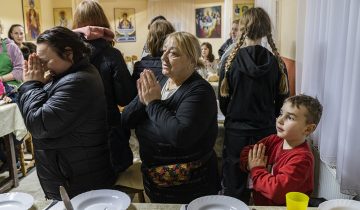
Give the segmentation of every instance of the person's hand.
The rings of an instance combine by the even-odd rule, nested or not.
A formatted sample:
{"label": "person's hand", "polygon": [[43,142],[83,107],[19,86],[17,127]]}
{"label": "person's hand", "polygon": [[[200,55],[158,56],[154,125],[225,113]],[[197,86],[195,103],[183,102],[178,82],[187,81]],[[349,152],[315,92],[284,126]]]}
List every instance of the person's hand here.
{"label": "person's hand", "polygon": [[48,78],[46,79],[44,76],[46,70],[45,65],[46,64],[42,64],[40,58],[34,53],[29,56],[28,61],[24,61],[23,71],[24,69],[23,76],[23,80],[24,82],[29,81],[39,81],[45,83],[46,83]]}
{"label": "person's hand", "polygon": [[261,144],[255,144],[253,148],[254,149],[250,149],[248,155],[248,164],[249,170],[250,170],[255,167],[260,166],[266,167],[267,163],[267,156],[265,156],[265,145]]}
{"label": "person's hand", "polygon": [[137,83],[137,87],[139,100],[142,104],[145,104],[143,97],[142,89],[141,82],[140,77],[137,81],[136,85]]}
{"label": "person's hand", "polygon": [[140,74],[139,84],[137,85],[140,90],[138,93],[140,101],[146,105],[147,105],[154,100],[161,99],[161,88],[155,77],[154,73],[150,70],[146,69]]}
{"label": "person's hand", "polygon": [[1,97],[0,98],[1,99],[6,103],[11,103],[12,101],[13,100],[9,97],[5,95]]}

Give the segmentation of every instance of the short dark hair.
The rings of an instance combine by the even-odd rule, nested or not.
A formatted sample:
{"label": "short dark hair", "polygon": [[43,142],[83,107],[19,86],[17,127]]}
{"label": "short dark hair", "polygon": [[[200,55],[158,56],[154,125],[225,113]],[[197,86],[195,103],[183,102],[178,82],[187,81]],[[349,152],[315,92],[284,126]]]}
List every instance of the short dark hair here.
{"label": "short dark hair", "polygon": [[284,102],[285,103],[291,103],[292,106],[297,106],[295,107],[300,108],[300,106],[304,106],[307,109],[306,120],[307,123],[312,124],[312,123],[317,125],[321,119],[323,107],[322,106],[318,99],[307,95],[301,94],[287,98]]}
{"label": "short dark hair", "polygon": [[37,44],[43,43],[47,43],[57,54],[60,58],[65,59],[64,53],[67,51],[67,47],[71,48],[73,55],[73,59],[74,63],[79,61],[86,57],[90,54],[90,49],[86,43],[82,40],[80,36],[76,33],[67,28],[59,26],[57,26],[45,31],[37,37]]}

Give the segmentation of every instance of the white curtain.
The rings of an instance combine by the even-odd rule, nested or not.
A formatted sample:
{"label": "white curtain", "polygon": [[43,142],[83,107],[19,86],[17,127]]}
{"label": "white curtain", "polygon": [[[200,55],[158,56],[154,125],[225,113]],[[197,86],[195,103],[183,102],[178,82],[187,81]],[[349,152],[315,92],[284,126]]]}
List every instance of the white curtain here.
{"label": "white curtain", "polygon": [[356,0],[318,0],[314,1],[306,0],[298,0],[298,10],[296,64],[296,86],[297,93],[303,93],[318,97],[324,107],[322,119],[313,137],[319,146],[321,159],[328,164],[337,166],[336,175],[342,192],[348,194],[360,194],[360,179],[358,178],[360,173],[360,129],[358,126],[358,120],[360,117],[360,113],[356,107],[360,104],[360,6],[360,1]]}
{"label": "white curtain", "polygon": [[171,22],[177,31],[185,31],[190,33],[195,34],[195,5],[194,0],[148,0],[148,23],[154,17],[159,15],[163,15],[167,20]]}

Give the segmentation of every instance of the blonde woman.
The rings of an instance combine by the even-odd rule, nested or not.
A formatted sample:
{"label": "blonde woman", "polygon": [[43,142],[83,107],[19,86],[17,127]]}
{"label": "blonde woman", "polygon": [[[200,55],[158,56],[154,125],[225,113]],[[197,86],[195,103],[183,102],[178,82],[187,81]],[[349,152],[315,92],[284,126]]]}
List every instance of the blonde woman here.
{"label": "blonde woman", "polygon": [[198,40],[188,32],[174,32],[167,37],[164,43],[162,59],[162,72],[165,76],[158,83],[152,70],[143,70],[137,83],[138,95],[125,109],[122,118],[124,125],[135,129],[139,141],[142,164],[143,183],[146,193],[152,202],[163,203],[188,203],[198,197],[211,194],[217,194],[219,187],[219,179],[217,171],[217,159],[213,149],[217,133],[217,108],[215,94],[210,85],[194,70],[202,65],[200,58],[200,46]]}
{"label": "blonde woman", "polygon": [[[249,200],[249,192],[246,188],[247,182],[247,174],[239,171],[239,156],[242,149],[246,146],[252,144],[271,134],[276,133],[275,120],[283,103],[289,92],[288,83],[285,66],[278,53],[271,34],[271,22],[267,13],[262,8],[251,8],[245,12],[240,20],[240,29],[241,35],[233,50],[230,54],[226,62],[225,69],[222,69],[220,77],[220,96],[219,98],[221,110],[225,116],[225,135],[223,155],[222,193],[231,196],[242,199],[246,204]],[[267,49],[261,46],[261,39],[266,36],[273,52],[268,51]]]}

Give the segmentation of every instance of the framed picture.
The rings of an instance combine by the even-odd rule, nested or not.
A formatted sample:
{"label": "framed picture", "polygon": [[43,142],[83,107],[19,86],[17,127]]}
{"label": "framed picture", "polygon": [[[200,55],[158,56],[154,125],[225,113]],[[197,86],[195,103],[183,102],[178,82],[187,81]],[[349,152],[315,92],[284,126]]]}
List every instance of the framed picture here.
{"label": "framed picture", "polygon": [[199,38],[221,38],[221,6],[212,6],[214,7],[198,8],[195,10],[196,24],[196,36]]}
{"label": "framed picture", "polygon": [[237,20],[241,18],[240,17],[244,14],[243,13],[249,9],[254,7],[254,3],[243,3],[239,4],[234,4],[233,9],[233,20]]}
{"label": "framed picture", "polygon": [[54,22],[54,26],[62,26],[71,29],[72,25],[72,8],[68,7],[69,8],[54,8],[53,10]]}
{"label": "framed picture", "polygon": [[40,20],[41,20],[40,0],[22,0],[23,13],[23,17],[25,30],[25,37],[27,41],[31,41],[35,40],[40,33],[41,31],[41,24]]}
{"label": "framed picture", "polygon": [[115,8],[114,11],[115,32],[115,41],[118,42],[135,42],[136,40],[136,32],[135,13],[135,9],[133,8]]}

